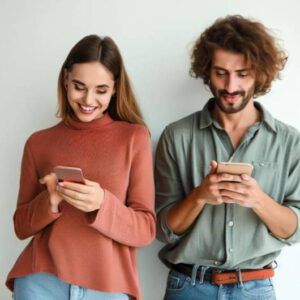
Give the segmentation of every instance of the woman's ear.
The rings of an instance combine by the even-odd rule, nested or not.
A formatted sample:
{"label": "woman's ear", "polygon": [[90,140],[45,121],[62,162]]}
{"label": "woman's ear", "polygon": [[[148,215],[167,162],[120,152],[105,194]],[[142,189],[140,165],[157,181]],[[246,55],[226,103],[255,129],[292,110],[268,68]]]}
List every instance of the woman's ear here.
{"label": "woman's ear", "polygon": [[116,86],[116,82],[115,80],[114,85],[112,93],[112,96],[116,96],[116,88],[117,90]]}
{"label": "woman's ear", "polygon": [[64,84],[66,91],[68,87],[68,73],[67,69],[64,69]]}

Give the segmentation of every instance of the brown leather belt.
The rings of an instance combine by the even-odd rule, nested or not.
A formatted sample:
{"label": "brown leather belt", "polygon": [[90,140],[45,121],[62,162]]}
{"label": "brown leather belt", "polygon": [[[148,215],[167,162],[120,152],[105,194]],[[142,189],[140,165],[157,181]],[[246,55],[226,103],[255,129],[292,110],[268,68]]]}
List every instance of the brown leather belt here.
{"label": "brown leather belt", "polygon": [[274,276],[274,269],[259,269],[257,270],[250,270],[244,271],[242,270],[234,272],[214,273],[212,273],[212,278],[211,283],[219,285],[227,284],[231,284],[240,282],[244,282],[254,280],[259,280],[269,278]]}
{"label": "brown leather belt", "polygon": [[[210,268],[206,270],[205,274],[203,279],[217,285],[230,284],[249,281],[254,280],[259,280],[273,277],[275,273],[273,268],[272,269],[269,265],[263,269],[247,270],[231,270],[229,271],[225,270],[221,270],[214,268]],[[173,265],[173,269],[190,277],[192,273],[192,265],[182,264]],[[200,279],[201,266],[197,272],[197,279]]]}

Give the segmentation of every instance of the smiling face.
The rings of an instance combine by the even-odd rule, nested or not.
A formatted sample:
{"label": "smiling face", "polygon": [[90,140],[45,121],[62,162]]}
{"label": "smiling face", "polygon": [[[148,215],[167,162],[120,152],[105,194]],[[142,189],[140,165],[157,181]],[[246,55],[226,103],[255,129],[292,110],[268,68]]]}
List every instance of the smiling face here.
{"label": "smiling face", "polygon": [[253,101],[255,80],[255,75],[249,63],[242,54],[238,54],[220,49],[215,51],[212,62],[212,65],[210,75],[210,88],[214,96],[217,105],[222,112],[230,114],[232,113],[236,113],[244,109],[250,101]]}
{"label": "smiling face", "polygon": [[102,117],[104,112],[108,107],[112,96],[115,92],[114,86],[115,86],[113,75],[106,67],[99,62],[90,62],[88,63],[82,63],[74,64],[70,72],[65,71],[65,85],[67,93],[68,102],[79,121],[88,122]]}

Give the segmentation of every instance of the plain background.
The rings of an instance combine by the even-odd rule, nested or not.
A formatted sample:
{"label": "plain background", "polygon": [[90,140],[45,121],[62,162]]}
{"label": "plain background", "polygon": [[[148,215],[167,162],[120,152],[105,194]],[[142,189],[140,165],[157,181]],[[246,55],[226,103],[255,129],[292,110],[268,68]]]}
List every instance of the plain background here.
{"label": "plain background", "polygon": [[[210,1],[132,1],[104,0],[85,1],[57,0],[53,1],[37,0],[18,1],[14,0],[0,0],[0,44],[1,146],[1,150],[0,253],[0,300],[12,299],[4,284],[7,273],[28,241],[20,241],[14,236],[12,217],[15,208],[18,189],[20,162],[25,141],[32,132],[52,125],[59,121],[55,118],[56,104],[56,84],[59,70],[70,48],[85,35],[93,33],[112,36],[119,46],[146,120],[151,130],[154,150],[160,133],[167,124],[201,108],[211,94],[200,81],[189,77],[189,55],[192,44],[201,32],[217,18],[232,14],[240,14],[260,20],[278,36],[290,56],[281,80],[274,83],[272,90],[268,95],[258,99],[278,118],[300,129],[299,75],[300,71],[299,13],[300,9],[299,1],[252,0]],[[157,300],[162,299],[167,273],[167,269],[157,260],[157,253],[163,244],[156,241],[151,246],[139,250],[139,266],[144,300]],[[298,299],[300,256],[300,246],[286,247],[278,260],[279,264],[275,280],[278,299]]]}

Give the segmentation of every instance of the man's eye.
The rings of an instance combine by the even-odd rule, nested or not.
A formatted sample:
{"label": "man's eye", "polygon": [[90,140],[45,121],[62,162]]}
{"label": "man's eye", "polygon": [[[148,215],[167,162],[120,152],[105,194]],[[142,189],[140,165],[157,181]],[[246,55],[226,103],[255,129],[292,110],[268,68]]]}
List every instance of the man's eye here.
{"label": "man's eye", "polygon": [[218,76],[222,76],[226,75],[226,72],[224,71],[218,70],[220,71],[216,71],[216,75]]}
{"label": "man's eye", "polygon": [[250,74],[247,72],[241,72],[240,74],[239,72],[239,77],[246,77]]}

